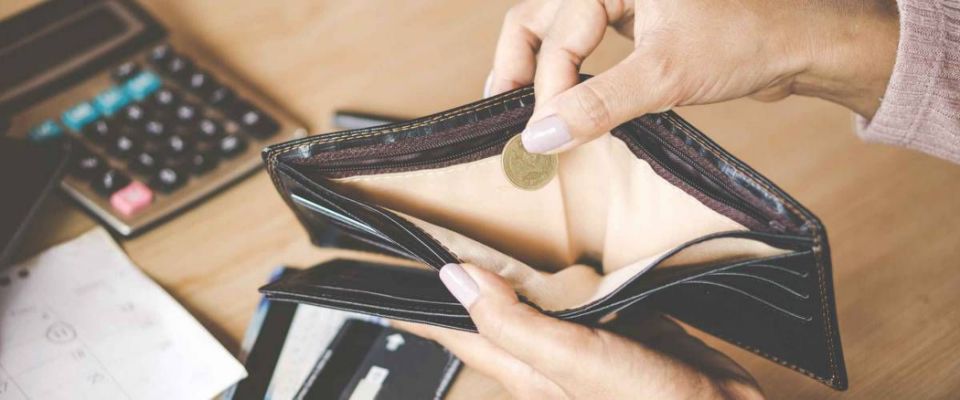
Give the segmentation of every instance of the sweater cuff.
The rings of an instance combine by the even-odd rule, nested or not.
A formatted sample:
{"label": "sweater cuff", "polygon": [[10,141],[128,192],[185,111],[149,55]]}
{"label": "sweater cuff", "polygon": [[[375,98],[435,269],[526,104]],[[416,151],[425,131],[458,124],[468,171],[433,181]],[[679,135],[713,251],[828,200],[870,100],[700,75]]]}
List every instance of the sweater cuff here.
{"label": "sweater cuff", "polygon": [[898,0],[900,34],[894,70],[882,101],[873,119],[869,121],[862,117],[857,116],[857,130],[860,137],[867,141],[903,146],[955,162],[960,162],[960,138],[957,133],[941,124],[947,116],[940,114],[940,92],[950,87],[943,82],[949,79],[950,72],[944,70],[945,52],[948,41],[946,29],[954,25],[946,19],[941,0]]}

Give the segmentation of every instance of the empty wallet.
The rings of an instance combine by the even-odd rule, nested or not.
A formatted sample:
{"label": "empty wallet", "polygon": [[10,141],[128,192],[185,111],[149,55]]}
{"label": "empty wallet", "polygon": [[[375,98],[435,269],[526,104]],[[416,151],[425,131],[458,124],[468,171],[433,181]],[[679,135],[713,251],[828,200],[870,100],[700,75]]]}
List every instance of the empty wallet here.
{"label": "empty wallet", "polygon": [[270,299],[303,303],[464,330],[476,330],[465,309],[444,288],[435,271],[448,263],[468,262],[493,271],[510,282],[523,301],[556,318],[583,324],[597,324],[602,317],[640,303],[842,391],[847,385],[833,295],[830,254],[825,231],[818,218],[767,179],[725,151],[673,112],[646,115],[618,126],[608,134],[560,155],[557,176],[542,188],[531,191],[514,188],[504,175],[500,156],[506,142],[523,129],[534,107],[533,89],[523,88],[444,112],[402,123],[314,136],[271,146],[263,152],[266,167],[279,192],[318,246],[372,250],[415,261],[421,268],[339,261],[294,274],[260,289]]}

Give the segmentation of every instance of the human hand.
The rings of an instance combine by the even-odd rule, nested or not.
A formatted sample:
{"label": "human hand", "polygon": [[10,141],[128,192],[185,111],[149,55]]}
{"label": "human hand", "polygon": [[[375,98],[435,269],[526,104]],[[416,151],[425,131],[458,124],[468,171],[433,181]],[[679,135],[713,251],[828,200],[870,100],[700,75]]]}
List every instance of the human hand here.
{"label": "human hand", "polygon": [[630,330],[631,339],[603,330],[554,319],[520,302],[508,283],[496,274],[468,264],[449,264],[440,271],[442,281],[467,309],[480,334],[402,322],[393,322],[397,327],[439,342],[468,365],[497,380],[515,397],[523,399],[757,399],[764,398],[753,378],[730,359],[688,334],[678,325],[665,317],[640,310],[633,315],[613,322],[612,327]]}
{"label": "human hand", "polygon": [[[528,152],[551,153],[568,150],[642,114],[664,111],[676,106],[711,103],[747,96],[769,101],[781,99],[791,94],[817,96],[843,105],[869,119],[876,112],[893,69],[899,33],[896,0],[838,0],[816,1],[788,0],[634,0],[526,0],[513,7],[506,16],[496,50],[493,70],[488,78],[485,95],[495,94],[534,83],[537,105],[522,138]],[[633,51],[616,65],[581,84],[577,73],[583,60],[597,47],[609,26],[635,41]]]}

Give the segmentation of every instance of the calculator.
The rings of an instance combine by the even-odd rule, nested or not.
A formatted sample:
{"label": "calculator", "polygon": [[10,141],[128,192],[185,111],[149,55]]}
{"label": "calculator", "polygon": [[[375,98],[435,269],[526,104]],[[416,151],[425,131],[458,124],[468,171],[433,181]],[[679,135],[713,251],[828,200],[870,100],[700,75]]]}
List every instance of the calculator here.
{"label": "calculator", "polygon": [[261,165],[259,152],[265,146],[305,135],[304,125],[231,73],[228,69],[192,45],[189,38],[170,33],[142,7],[128,0],[77,1],[55,0],[40,4],[0,22],[0,119],[9,119],[9,135],[52,146],[69,140],[73,158],[60,185],[67,194],[122,236],[132,236],[164,220],[254,171]]}

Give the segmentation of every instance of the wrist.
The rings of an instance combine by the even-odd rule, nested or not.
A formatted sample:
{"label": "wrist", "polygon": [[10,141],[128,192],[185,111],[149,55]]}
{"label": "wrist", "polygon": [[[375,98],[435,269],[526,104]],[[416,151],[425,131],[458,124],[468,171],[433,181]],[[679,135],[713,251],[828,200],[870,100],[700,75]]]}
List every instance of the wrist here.
{"label": "wrist", "polygon": [[793,90],[795,94],[818,97],[840,104],[869,119],[876,113],[893,72],[899,40],[899,21],[895,0],[867,0],[853,5],[837,6],[817,16],[823,23],[819,23],[805,36],[812,38],[804,49],[804,68],[794,77]]}

